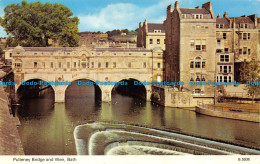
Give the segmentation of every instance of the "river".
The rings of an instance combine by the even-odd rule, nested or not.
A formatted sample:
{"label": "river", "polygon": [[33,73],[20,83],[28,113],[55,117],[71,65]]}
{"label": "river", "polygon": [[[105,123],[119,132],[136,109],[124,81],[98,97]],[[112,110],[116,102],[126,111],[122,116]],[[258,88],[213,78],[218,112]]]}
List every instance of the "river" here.
{"label": "river", "polygon": [[73,136],[74,127],[81,124],[98,121],[103,121],[127,123],[149,127],[171,130],[183,133],[232,143],[260,148],[260,127],[258,123],[219,118],[202,115],[186,109],[173,108],[165,107],[149,102],[140,99],[124,96],[117,94],[112,95],[112,103],[106,103],[95,100],[94,89],[90,87],[81,88],[75,87],[67,92],[66,97],[66,103],[54,103],[52,94],[48,94],[43,98],[38,98],[28,99],[24,101],[22,106],[18,109],[19,117],[22,125],[18,128],[24,149],[26,155],[75,155],[76,151]]}

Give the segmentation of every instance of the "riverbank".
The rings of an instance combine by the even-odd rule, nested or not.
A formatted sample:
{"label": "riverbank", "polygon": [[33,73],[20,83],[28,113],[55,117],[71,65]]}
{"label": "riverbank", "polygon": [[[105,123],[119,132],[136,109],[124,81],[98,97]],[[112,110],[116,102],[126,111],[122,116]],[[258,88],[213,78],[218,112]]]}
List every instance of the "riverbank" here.
{"label": "riverbank", "polygon": [[4,90],[3,86],[0,86],[0,155],[24,155],[24,153],[18,131],[16,127],[16,122],[15,118],[11,115],[10,116],[9,105],[8,107],[9,102],[7,94]]}
{"label": "riverbank", "polygon": [[219,117],[224,118],[239,120],[254,122],[260,122],[260,104],[249,104],[229,103],[220,103],[218,104],[198,104],[198,106],[196,108],[196,112],[199,113],[215,117]]}

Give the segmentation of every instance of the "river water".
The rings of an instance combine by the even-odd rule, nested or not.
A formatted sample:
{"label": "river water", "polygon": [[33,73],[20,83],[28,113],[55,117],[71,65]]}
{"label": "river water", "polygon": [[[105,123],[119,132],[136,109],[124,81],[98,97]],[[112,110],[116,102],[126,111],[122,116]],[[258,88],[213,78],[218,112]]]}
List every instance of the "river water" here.
{"label": "river water", "polygon": [[94,99],[94,89],[89,87],[81,88],[75,87],[67,91],[66,96],[66,103],[53,103],[53,94],[49,94],[43,98],[27,99],[18,110],[21,125],[18,129],[26,155],[75,155],[76,151],[73,136],[74,127],[78,125],[96,121],[104,121],[126,123],[136,124],[149,127],[171,130],[192,135],[239,144],[260,148],[260,127],[258,123],[211,117],[199,114],[189,110],[165,107],[146,101],[117,94],[112,95],[112,103],[104,103]]}

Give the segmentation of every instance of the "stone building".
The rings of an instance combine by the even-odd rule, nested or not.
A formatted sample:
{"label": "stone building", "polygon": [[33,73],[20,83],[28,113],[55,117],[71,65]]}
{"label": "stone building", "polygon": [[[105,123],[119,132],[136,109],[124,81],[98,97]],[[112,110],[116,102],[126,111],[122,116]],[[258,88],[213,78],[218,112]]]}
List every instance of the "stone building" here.
{"label": "stone building", "polygon": [[151,49],[159,47],[163,50],[165,50],[165,29],[163,24],[157,23],[148,23],[146,19],[143,24],[140,21],[139,25],[137,37],[137,47],[143,47],[149,49]]}
{"label": "stone building", "polygon": [[164,23],[165,27],[166,35],[166,42],[165,69],[166,73],[165,78],[166,81],[180,81],[184,82],[183,88],[195,94],[199,93],[212,92],[214,87],[207,85],[190,85],[190,81],[215,81],[216,45],[216,19],[212,9],[211,1],[202,5],[202,8],[198,7],[194,8],[179,8],[179,3],[180,2],[176,1],[174,9],[172,5],[167,6],[167,17]]}
{"label": "stone building", "polygon": [[[246,62],[257,59],[259,60],[260,55],[259,51],[259,40],[260,18],[258,18],[256,14],[248,16],[244,15],[240,17],[229,17],[227,12],[225,12],[222,18],[219,13],[216,20],[216,37],[217,41],[216,52],[225,54],[227,57],[231,52],[235,56],[229,56],[230,60],[234,60],[232,67],[232,72],[234,68],[234,72],[232,75],[232,80],[240,81],[239,70],[242,62]],[[221,66],[217,66],[217,68],[219,71]]]}
{"label": "stone building", "polygon": [[[62,82],[67,81],[72,82],[81,79],[86,79],[94,81],[107,82],[105,81],[119,82],[126,79],[134,79],[140,82],[145,82],[160,81],[163,77],[163,63],[162,50],[157,49],[153,50],[150,50],[142,48],[96,48],[92,49],[82,46],[84,47],[24,47],[19,46],[7,48],[5,55],[11,59],[14,72],[15,89],[17,91],[22,81],[26,81],[34,79],[39,79],[48,82]],[[55,102],[65,102],[65,93],[67,86],[65,85],[56,86],[52,86],[55,93]],[[103,101],[111,101],[111,93],[114,86],[108,85],[99,85]],[[151,85],[145,85],[146,95],[146,99],[150,100],[152,92]]]}

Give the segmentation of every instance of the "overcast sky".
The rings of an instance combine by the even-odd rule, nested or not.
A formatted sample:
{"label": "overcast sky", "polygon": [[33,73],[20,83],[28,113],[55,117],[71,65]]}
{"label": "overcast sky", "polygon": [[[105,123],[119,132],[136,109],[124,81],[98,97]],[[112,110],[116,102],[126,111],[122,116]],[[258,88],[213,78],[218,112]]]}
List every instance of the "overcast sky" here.
{"label": "overcast sky", "polygon": [[[136,29],[140,21],[143,22],[146,18],[148,22],[161,23],[165,20],[166,16],[166,7],[170,4],[174,4],[176,0],[27,0],[28,3],[33,2],[40,1],[43,3],[47,2],[54,3],[59,3],[63,4],[67,6],[73,11],[74,15],[79,17],[80,21],[79,30],[80,32],[85,31],[100,31],[105,32],[109,30],[118,29],[123,29],[127,28],[131,30]],[[228,11],[229,17],[235,16],[248,15],[257,13],[256,14],[260,15],[260,0],[211,0],[213,4],[213,10],[216,16],[219,12],[223,16],[224,11]],[[180,7],[185,8],[191,8],[201,5],[210,0],[179,0]],[[0,16],[4,15],[3,9],[9,4],[14,3],[20,3],[22,0],[0,0]],[[0,28],[0,37],[6,36],[6,34],[3,30],[3,28]]]}

